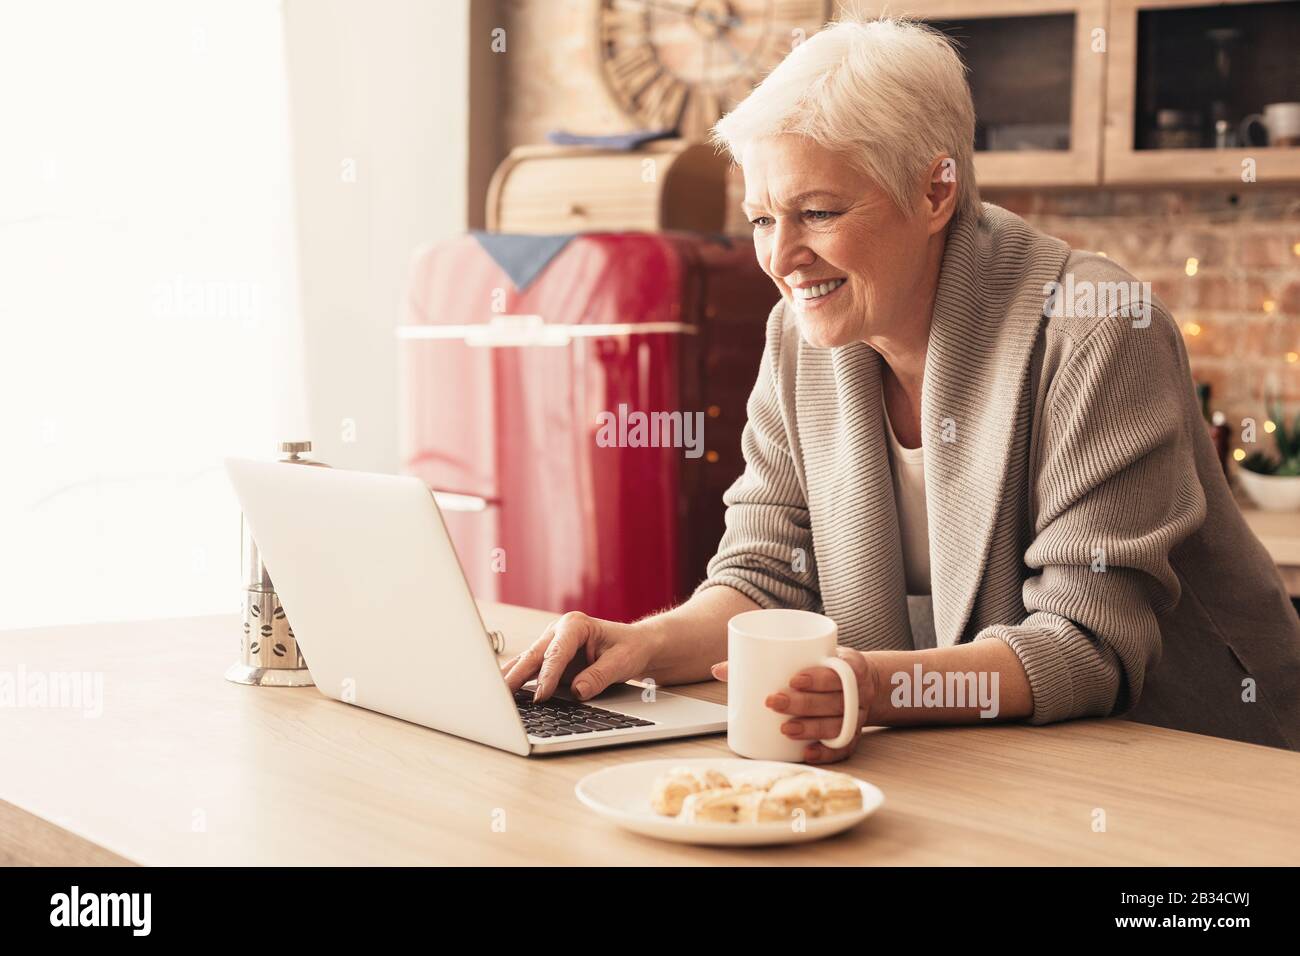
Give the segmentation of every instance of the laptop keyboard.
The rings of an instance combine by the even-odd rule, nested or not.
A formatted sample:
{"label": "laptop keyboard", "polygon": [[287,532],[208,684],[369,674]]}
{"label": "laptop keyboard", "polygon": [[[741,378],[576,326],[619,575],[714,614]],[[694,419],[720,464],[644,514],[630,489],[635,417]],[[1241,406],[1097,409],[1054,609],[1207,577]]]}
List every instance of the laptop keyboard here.
{"label": "laptop keyboard", "polygon": [[514,698],[527,732],[530,736],[546,738],[596,733],[612,730],[646,726],[653,726],[655,722],[569,700],[551,698],[540,703],[533,702],[533,691],[521,689],[515,693]]}

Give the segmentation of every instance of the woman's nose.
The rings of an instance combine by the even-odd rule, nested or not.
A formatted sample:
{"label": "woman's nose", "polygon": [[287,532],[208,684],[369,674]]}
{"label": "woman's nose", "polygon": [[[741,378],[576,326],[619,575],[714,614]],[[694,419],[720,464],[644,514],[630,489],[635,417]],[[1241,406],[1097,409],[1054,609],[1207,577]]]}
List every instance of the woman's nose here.
{"label": "woman's nose", "polygon": [[810,265],[815,258],[813,252],[804,244],[799,230],[786,225],[778,225],[773,228],[772,243],[769,253],[769,268],[772,275],[784,278],[800,268]]}

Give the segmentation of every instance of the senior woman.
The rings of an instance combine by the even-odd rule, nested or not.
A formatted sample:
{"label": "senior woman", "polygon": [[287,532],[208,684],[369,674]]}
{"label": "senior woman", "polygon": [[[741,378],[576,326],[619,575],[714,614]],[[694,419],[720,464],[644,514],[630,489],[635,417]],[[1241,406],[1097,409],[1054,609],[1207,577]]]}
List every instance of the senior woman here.
{"label": "senior woman", "polygon": [[[755,608],[791,607],[823,612],[837,622],[842,655],[860,679],[860,725],[979,722],[978,705],[916,707],[912,696],[891,694],[894,673],[997,674],[996,719],[1045,724],[1077,717],[1112,716],[1300,750],[1300,623],[1277,571],[1234,503],[1201,418],[1179,330],[1159,300],[1131,293],[1133,277],[1102,256],[1072,250],[999,207],[980,203],[972,162],[974,114],[963,66],[947,39],[921,24],[886,19],[835,23],[797,47],[714,131],[742,168],[758,260],[783,297],[771,312],[743,439],[746,470],[726,494],[726,529],[705,581],[682,606],[627,625],[569,612],[502,670],[513,691],[536,675],[540,700],[568,680],[575,696],[587,700],[615,681],[648,677],[663,685],[725,676],[727,621]],[[827,763],[850,755],[816,741],[837,735],[844,704],[834,672],[819,667],[796,675],[766,705],[787,716],[782,732],[806,743],[804,760]],[[926,594],[932,602],[932,633],[908,611]]]}

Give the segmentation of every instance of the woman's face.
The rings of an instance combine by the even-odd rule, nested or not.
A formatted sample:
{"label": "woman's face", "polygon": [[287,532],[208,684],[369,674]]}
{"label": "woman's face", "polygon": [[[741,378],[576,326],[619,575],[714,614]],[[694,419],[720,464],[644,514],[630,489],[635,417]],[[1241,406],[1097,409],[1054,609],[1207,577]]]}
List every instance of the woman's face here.
{"label": "woman's face", "polygon": [[801,135],[785,134],[752,141],[741,156],[746,189],[743,209],[753,225],[757,259],[795,312],[803,338],[814,347],[836,347],[875,336],[885,338],[897,333],[900,322],[910,321],[926,292],[928,220],[921,212],[919,195],[916,214],[904,217],[882,189],[838,154]]}

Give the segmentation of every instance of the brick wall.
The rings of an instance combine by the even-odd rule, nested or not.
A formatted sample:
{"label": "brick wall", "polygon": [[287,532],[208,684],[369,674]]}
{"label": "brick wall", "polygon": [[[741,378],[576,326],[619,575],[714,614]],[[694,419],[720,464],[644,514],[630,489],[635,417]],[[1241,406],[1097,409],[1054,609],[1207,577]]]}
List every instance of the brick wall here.
{"label": "brick wall", "polygon": [[1111,188],[1026,191],[984,190],[984,198],[1017,212],[1036,226],[1078,248],[1105,253],[1141,280],[1151,282],[1154,293],[1167,305],[1182,328],[1195,379],[1212,385],[1212,408],[1224,411],[1231,425],[1248,416],[1264,420],[1266,394],[1277,396],[1291,417],[1300,405],[1300,187],[1272,187],[1253,183],[1238,189],[1123,190]]}

